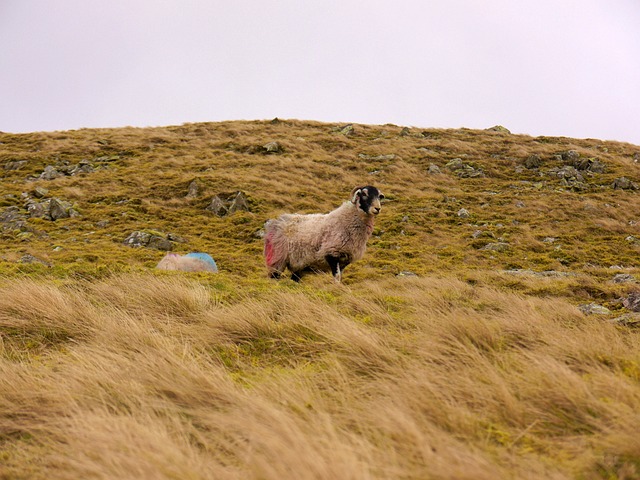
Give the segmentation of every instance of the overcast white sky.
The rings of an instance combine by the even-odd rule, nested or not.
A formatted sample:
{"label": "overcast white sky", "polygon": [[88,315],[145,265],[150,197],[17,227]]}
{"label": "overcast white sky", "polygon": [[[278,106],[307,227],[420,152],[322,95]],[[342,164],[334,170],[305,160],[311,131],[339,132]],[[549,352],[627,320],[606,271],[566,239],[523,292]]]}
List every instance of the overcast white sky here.
{"label": "overcast white sky", "polygon": [[184,122],[285,118],[443,128],[486,128],[500,123],[515,133],[620,140],[640,145],[640,0],[108,0],[0,0],[0,131],[21,132],[99,127],[176,125]]}

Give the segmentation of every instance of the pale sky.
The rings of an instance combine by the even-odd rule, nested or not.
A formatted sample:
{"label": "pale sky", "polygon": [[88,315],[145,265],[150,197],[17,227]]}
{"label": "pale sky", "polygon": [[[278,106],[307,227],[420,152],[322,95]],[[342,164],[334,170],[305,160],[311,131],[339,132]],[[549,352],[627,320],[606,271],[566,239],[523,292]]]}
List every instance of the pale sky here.
{"label": "pale sky", "polygon": [[640,145],[640,0],[130,0],[0,0],[0,132],[25,132],[100,127],[180,125],[188,122],[290,118],[340,123],[392,124],[425,128],[486,128],[500,123],[515,133],[625,141]]}

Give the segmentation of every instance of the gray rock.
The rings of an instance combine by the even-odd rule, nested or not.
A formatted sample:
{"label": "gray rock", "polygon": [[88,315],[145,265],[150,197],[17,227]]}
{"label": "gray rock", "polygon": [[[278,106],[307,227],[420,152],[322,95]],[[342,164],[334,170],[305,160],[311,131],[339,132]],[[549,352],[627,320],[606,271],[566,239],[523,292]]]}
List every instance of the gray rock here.
{"label": "gray rock", "polygon": [[49,190],[43,187],[36,187],[33,191],[33,195],[37,198],[41,198],[45,197],[48,194]]}
{"label": "gray rock", "polygon": [[613,283],[618,283],[616,284],[625,283],[634,283],[636,280],[634,276],[630,274],[621,273],[615,275],[612,280]]}
{"label": "gray rock", "polygon": [[540,156],[536,155],[537,154],[532,154],[526,159],[524,164],[527,169],[533,169],[538,168],[541,166],[542,162]]}
{"label": "gray rock", "polygon": [[516,275],[527,275],[544,278],[563,278],[572,277],[576,274],[569,272],[565,272],[550,270],[539,272],[527,269],[515,269],[513,270],[506,270],[505,273]]}
{"label": "gray rock", "polygon": [[565,152],[563,152],[560,154],[563,161],[575,166],[575,164],[579,161],[580,157],[580,155],[577,151],[573,150],[569,150]]}
{"label": "gray rock", "polygon": [[410,129],[407,127],[403,127],[399,135],[402,137],[411,135],[410,134]]}
{"label": "gray rock", "polygon": [[498,252],[503,252],[509,249],[510,247],[508,243],[504,242],[496,242],[494,243],[490,243],[481,248],[481,250],[491,251]]}
{"label": "gray rock", "polygon": [[497,125],[486,129],[486,131],[490,131],[505,134],[509,134],[511,133],[506,127],[499,125]]}
{"label": "gray rock", "polygon": [[578,306],[579,310],[586,315],[606,315],[612,313],[609,309],[603,306],[593,303],[588,304],[583,304]]}
{"label": "gray rock", "polygon": [[465,166],[461,158],[454,158],[445,165],[446,168],[453,171],[459,170],[464,168]]}
{"label": "gray rock", "polygon": [[30,254],[26,254],[21,257],[19,262],[22,263],[28,264],[32,264],[36,263],[44,265],[51,268],[52,264],[51,263],[44,260],[38,258]]}
{"label": "gray rock", "polygon": [[265,154],[280,154],[284,152],[284,150],[282,146],[276,141],[272,141],[262,146],[263,152]]}
{"label": "gray rock", "polygon": [[634,312],[640,312],[640,291],[630,293],[626,298],[624,298],[622,302],[624,307]]}
{"label": "gray rock", "polygon": [[418,275],[411,271],[401,271],[395,276],[400,277],[418,277]]}
{"label": "gray rock", "polygon": [[49,203],[45,202],[37,203],[39,202],[29,202],[26,207],[30,217],[33,218],[43,218],[48,215],[48,211]]}
{"label": "gray rock", "polygon": [[18,160],[14,161],[10,161],[5,164],[4,168],[9,171],[18,170],[28,163],[26,160]]}
{"label": "gray rock", "polygon": [[462,208],[457,212],[457,216],[465,219],[470,217],[470,212],[467,210],[463,208]]}
{"label": "gray rock", "polygon": [[466,164],[459,158],[455,158],[447,163],[445,167],[454,172],[461,178],[469,178],[484,177],[484,173],[481,169],[477,169],[468,164]]}
{"label": "gray rock", "polygon": [[619,189],[636,190],[640,189],[640,187],[634,182],[625,177],[620,177],[615,179],[612,185],[612,189]]}
{"label": "gray rock", "polygon": [[63,202],[53,197],[49,202],[49,216],[52,221],[64,218],[69,218],[71,215],[71,205],[67,202]]}
{"label": "gray rock", "polygon": [[354,128],[353,124],[349,124],[342,127],[338,127],[338,129],[339,133],[343,135],[348,136],[352,135],[354,132]]}
{"label": "gray rock", "polygon": [[640,327],[640,314],[634,313],[627,313],[615,318],[610,320],[611,323],[618,325],[629,327]]}
{"label": "gray rock", "polygon": [[432,175],[437,175],[441,174],[441,172],[440,168],[436,165],[432,163],[431,163],[428,168],[428,173]]}
{"label": "gray rock", "polygon": [[372,155],[362,154],[358,154],[358,157],[362,159],[376,161],[387,161],[392,160],[396,158],[396,154],[394,154]]}
{"label": "gray rock", "polygon": [[0,226],[3,231],[9,232],[13,231],[24,232],[32,232],[33,230],[27,223],[27,216],[21,212],[20,208],[16,206],[9,206],[0,215]]}
{"label": "gray rock", "polygon": [[167,238],[163,238],[158,236],[152,235],[149,240],[147,247],[152,248],[163,251],[171,251],[173,248],[173,243]]}
{"label": "gray rock", "polygon": [[165,238],[157,234],[141,231],[135,231],[125,238],[123,243],[128,246],[136,248],[146,247],[166,251],[172,250],[173,246],[172,242],[167,238]]}
{"label": "gray rock", "polygon": [[194,180],[189,184],[188,189],[188,191],[186,195],[186,198],[190,199],[194,198],[198,198],[197,197],[199,193],[199,185],[197,181],[198,180]]}
{"label": "gray rock", "polygon": [[211,212],[216,215],[221,217],[227,214],[227,208],[224,201],[218,196],[214,196],[210,204],[206,208],[206,210]]}
{"label": "gray rock", "polygon": [[64,176],[64,174],[59,172],[54,166],[50,165],[47,165],[41,174],[39,178],[43,180],[51,180]]}
{"label": "gray rock", "polygon": [[210,204],[205,209],[220,217],[240,211],[250,211],[248,200],[245,194],[240,191],[238,191],[232,194],[221,194],[214,196]]}
{"label": "gray rock", "polygon": [[233,199],[230,204],[228,210],[228,214],[232,214],[238,211],[249,211],[249,207],[247,199],[243,192],[238,191]]}
{"label": "gray rock", "polygon": [[594,173],[604,173],[606,170],[606,166],[596,158],[581,158],[572,165],[579,171],[588,171]]}

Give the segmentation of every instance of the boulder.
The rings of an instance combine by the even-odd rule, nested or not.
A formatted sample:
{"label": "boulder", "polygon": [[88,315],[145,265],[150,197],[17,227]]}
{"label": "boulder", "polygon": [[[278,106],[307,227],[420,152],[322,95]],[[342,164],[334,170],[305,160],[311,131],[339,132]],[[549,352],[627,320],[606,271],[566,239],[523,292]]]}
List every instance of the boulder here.
{"label": "boulder", "polygon": [[634,312],[640,312],[640,291],[630,293],[626,298],[624,298],[622,302],[624,307]]}
{"label": "boulder", "polygon": [[501,125],[497,125],[486,129],[486,131],[490,131],[505,134],[510,134],[511,132],[505,127]]}
{"label": "boulder", "polygon": [[635,182],[634,182],[625,177],[620,177],[615,179],[612,185],[613,190],[614,189],[637,190],[640,188]]}
{"label": "boulder", "polygon": [[33,218],[42,218],[48,220],[54,221],[65,218],[76,217],[80,214],[75,210],[70,202],[64,201],[57,198],[53,198],[38,202],[32,199],[27,200],[26,207],[30,217]]}
{"label": "boulder", "polygon": [[159,249],[157,250],[169,251],[173,249],[173,243],[168,238],[161,236],[163,234],[141,231],[135,231],[128,235],[125,239],[123,243],[128,246],[136,248],[142,248],[140,247]]}

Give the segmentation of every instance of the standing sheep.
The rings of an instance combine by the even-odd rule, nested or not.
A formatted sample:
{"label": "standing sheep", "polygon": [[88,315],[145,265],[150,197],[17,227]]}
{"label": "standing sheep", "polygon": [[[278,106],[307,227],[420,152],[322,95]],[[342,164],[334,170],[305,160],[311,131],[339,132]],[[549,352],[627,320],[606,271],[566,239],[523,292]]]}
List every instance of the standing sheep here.
{"label": "standing sheep", "polygon": [[291,279],[299,281],[303,273],[309,271],[331,271],[337,283],[341,282],[342,270],[352,262],[361,259],[366,249],[366,242],[372,234],[375,216],[379,214],[384,196],[375,186],[355,187],[348,201],[344,202],[341,206],[327,214],[284,214],[266,223],[264,252],[269,278],[280,278],[286,267],[292,272]]}

